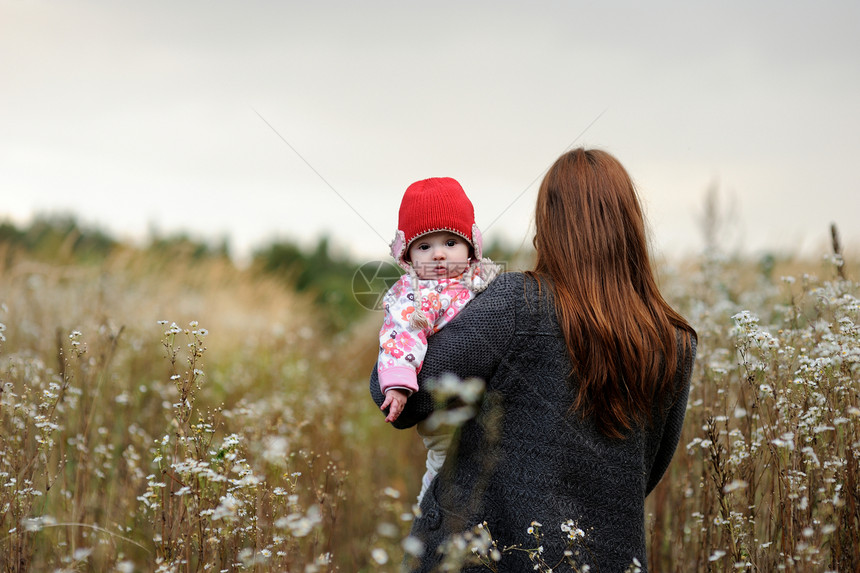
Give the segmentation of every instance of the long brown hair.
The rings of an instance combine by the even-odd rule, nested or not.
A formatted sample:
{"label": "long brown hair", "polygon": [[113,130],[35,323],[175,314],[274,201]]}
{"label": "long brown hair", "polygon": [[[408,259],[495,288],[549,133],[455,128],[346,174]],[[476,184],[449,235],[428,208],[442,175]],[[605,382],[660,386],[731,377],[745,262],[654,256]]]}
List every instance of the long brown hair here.
{"label": "long brown hair", "polygon": [[549,170],[540,186],[535,215],[537,260],[532,275],[551,286],[558,320],[573,366],[572,377],[578,388],[572,409],[586,416],[593,416],[599,429],[608,437],[622,438],[630,428],[650,422],[654,403],[673,391],[672,382],[678,357],[678,332],[686,348],[695,332],[685,320],[668,305],[658,290],[649,259],[644,220],[635,188],[628,174],[620,162],[607,152],[579,148],[563,154]]}

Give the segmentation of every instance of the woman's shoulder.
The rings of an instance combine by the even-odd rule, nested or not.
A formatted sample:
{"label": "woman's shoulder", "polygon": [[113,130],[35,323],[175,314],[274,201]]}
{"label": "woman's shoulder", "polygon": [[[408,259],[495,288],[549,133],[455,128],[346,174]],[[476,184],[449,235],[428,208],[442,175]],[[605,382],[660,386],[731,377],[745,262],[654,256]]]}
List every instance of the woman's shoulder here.
{"label": "woman's shoulder", "polygon": [[515,320],[517,309],[522,305],[524,286],[524,274],[517,272],[505,272],[494,278],[489,284],[486,289],[476,295],[463,310],[461,314],[467,315],[467,321],[483,321],[489,318],[493,320],[503,315],[509,321]]}
{"label": "woman's shoulder", "polygon": [[484,304],[488,304],[492,300],[494,305],[503,304],[515,304],[523,300],[527,278],[525,274],[520,272],[505,272],[498,275],[477,298],[476,300],[485,299]]}
{"label": "woman's shoulder", "polygon": [[546,281],[540,280],[530,273],[516,272],[505,272],[492,281],[486,290],[478,296],[469,306],[476,305],[476,312],[507,312],[518,320],[528,315],[543,316],[553,314],[545,311],[554,308],[551,302],[551,287]]}
{"label": "woman's shoulder", "polygon": [[530,278],[526,273],[511,271],[499,274],[488,286],[486,291],[496,296],[503,295],[512,295],[521,294]]}
{"label": "woman's shoulder", "polygon": [[521,302],[535,303],[552,300],[552,282],[548,279],[529,272],[511,272],[501,273],[487,288],[487,293],[495,297],[504,297]]}

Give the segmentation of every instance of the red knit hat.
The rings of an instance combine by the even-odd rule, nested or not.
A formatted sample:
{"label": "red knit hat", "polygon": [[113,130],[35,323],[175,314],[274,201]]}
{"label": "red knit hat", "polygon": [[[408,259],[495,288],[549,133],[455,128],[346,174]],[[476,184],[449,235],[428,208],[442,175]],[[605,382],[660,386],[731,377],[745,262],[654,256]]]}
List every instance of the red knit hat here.
{"label": "red knit hat", "polygon": [[475,225],[474,208],[461,185],[454,178],[442,177],[422,180],[411,184],[404,193],[399,212],[399,218],[397,235],[391,245],[392,255],[405,270],[410,268],[404,258],[412,241],[424,235],[439,231],[448,231],[461,236],[472,245],[476,259],[480,260],[482,255],[482,242],[480,233]]}

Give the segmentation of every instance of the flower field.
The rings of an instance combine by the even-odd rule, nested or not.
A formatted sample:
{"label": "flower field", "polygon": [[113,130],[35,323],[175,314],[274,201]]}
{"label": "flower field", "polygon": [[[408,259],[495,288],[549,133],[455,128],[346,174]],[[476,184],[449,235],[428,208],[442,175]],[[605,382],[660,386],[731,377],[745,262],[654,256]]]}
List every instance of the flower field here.
{"label": "flower field", "polygon": [[[236,268],[227,260],[166,257],[117,247],[100,265],[40,262],[8,249],[0,256],[0,571],[397,571],[404,549],[416,550],[406,537],[425,456],[418,435],[389,428],[367,394],[367,379],[375,359],[379,314],[371,312],[337,333],[326,327],[305,295],[284,288],[283,282]],[[660,270],[665,294],[699,331],[699,350],[684,435],[667,475],[648,500],[649,562],[651,571],[855,571],[860,569],[860,431],[860,287],[849,278],[860,266],[849,260],[800,261],[788,257],[768,263],[710,256]],[[566,564],[536,563],[540,570],[565,570]],[[583,527],[589,516],[567,516]]]}
{"label": "flower field", "polygon": [[699,331],[699,351],[684,436],[667,477],[651,497],[651,559],[656,569],[694,570],[813,571],[856,571],[860,565],[860,491],[857,480],[860,409],[860,304],[857,283],[844,279],[844,260],[830,256],[817,268],[759,268],[722,262],[716,257],[705,260],[691,282],[667,280],[671,296]]}

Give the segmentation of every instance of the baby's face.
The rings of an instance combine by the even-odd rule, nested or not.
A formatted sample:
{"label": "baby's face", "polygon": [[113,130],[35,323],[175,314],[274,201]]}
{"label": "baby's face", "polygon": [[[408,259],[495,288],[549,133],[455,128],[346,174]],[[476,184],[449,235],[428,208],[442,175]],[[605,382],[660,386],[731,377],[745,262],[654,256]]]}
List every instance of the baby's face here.
{"label": "baby's face", "polygon": [[422,236],[412,242],[408,251],[408,255],[414,269],[420,279],[437,279],[454,277],[460,275],[469,267],[469,244],[463,237],[447,231],[439,231]]}

